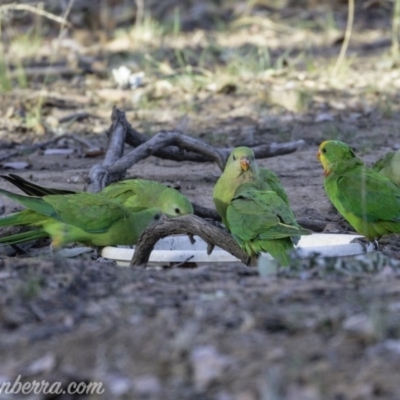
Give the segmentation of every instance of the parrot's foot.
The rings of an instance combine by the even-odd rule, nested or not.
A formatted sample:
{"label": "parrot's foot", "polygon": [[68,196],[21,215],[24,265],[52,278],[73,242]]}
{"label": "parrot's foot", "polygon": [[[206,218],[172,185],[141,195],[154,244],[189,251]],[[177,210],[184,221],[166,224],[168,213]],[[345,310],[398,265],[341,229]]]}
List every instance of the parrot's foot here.
{"label": "parrot's foot", "polygon": [[358,243],[362,248],[364,253],[367,253],[368,251],[368,247],[371,243],[375,249],[372,250],[377,251],[379,247],[379,245],[377,240],[369,241],[367,238],[363,237],[359,237],[361,238],[357,238],[353,239],[350,243]]}

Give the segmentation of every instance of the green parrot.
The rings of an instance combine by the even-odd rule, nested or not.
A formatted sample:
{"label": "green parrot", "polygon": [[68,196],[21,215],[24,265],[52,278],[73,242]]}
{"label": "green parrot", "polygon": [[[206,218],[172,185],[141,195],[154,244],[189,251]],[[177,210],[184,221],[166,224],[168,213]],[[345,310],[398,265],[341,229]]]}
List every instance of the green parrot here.
{"label": "green parrot", "polygon": [[389,179],[393,182],[398,186],[400,186],[400,150],[394,152],[390,152],[386,154],[383,158],[379,159],[374,165],[373,163],[372,169]]}
{"label": "green parrot", "polygon": [[261,175],[255,159],[253,150],[247,147],[238,147],[233,150],[228,159],[223,173],[214,187],[213,198],[217,211],[221,217],[224,224],[244,251],[250,256],[256,255],[263,251],[267,251],[283,265],[288,265],[289,259],[287,251],[293,248],[293,243],[297,243],[300,235],[310,234],[310,231],[302,228],[297,224],[295,217],[288,204],[288,200],[284,189],[280,190],[280,195],[271,188],[270,182],[280,184],[279,180],[274,173],[266,169],[262,170]]}
{"label": "green parrot", "polygon": [[[139,207],[147,208],[151,207],[158,208],[168,217],[174,217],[193,213],[193,207],[188,198],[176,190],[158,182],[141,179],[128,179],[123,181],[112,183],[97,194],[109,199],[114,200],[126,206],[135,208]],[[43,187],[28,181],[14,174],[0,175],[4,179],[15,185],[27,194],[31,196],[36,196],[40,197],[45,195],[62,194],[73,194],[76,192],[60,189]]]}
{"label": "green parrot", "polygon": [[271,256],[279,261],[281,265],[286,266],[290,265],[290,260],[289,251],[294,249],[294,244],[297,244],[300,235],[307,235],[312,233],[310,231],[299,226],[292,211],[286,202],[273,190],[259,190],[256,186],[251,183],[246,183],[239,186],[236,190],[234,195],[227,208],[226,218],[231,234],[245,252],[250,256],[258,255],[259,253],[264,251],[269,252]]}
{"label": "green parrot", "polygon": [[[147,180],[135,179],[130,179],[123,181],[114,183],[108,186],[98,193],[91,196],[100,196],[106,199],[115,201],[130,209],[134,212],[141,211],[148,208],[160,210],[167,217],[174,217],[193,213],[193,207],[190,201],[186,197],[176,190],[157,182]],[[74,192],[59,189],[42,187],[26,180],[16,175],[11,174],[9,175],[1,175],[1,177],[12,183],[28,194],[38,197],[49,195],[61,195],[74,194]],[[47,221],[47,217],[33,209],[29,208],[0,219],[0,226],[23,225],[39,226]],[[42,229],[35,229],[37,230],[17,234],[0,239],[0,243],[13,244],[25,241],[37,239],[50,236]]]}
{"label": "green parrot", "polygon": [[324,169],[324,188],[328,197],[338,211],[358,233],[364,236],[370,241],[378,239],[384,235],[392,233],[400,233],[400,188],[391,181],[379,173],[365,165],[345,143],[334,140],[321,142],[317,155]]}
{"label": "green parrot", "polygon": [[227,209],[234,195],[237,188],[242,184],[247,183],[251,183],[259,189],[271,190],[270,186],[260,176],[258,166],[256,162],[253,150],[245,146],[235,148],[229,156],[223,172],[215,184],[213,191],[213,199],[217,212],[221,217],[223,223],[228,230],[229,228],[226,217]]}
{"label": "green parrot", "polygon": [[47,195],[40,197],[24,196],[0,189],[0,193],[18,202],[28,208],[30,221],[21,221],[20,215],[25,211],[0,218],[0,226],[11,225],[30,225],[39,229],[5,237],[0,239],[0,244],[14,244],[38,238],[50,236],[52,240],[52,245],[56,248],[61,247],[70,242],[78,242],[92,246],[125,245],[135,244],[142,231],[151,223],[161,218],[162,214],[160,210],[155,208],[133,210],[125,207],[119,203],[94,194],[86,193],[59,195]]}

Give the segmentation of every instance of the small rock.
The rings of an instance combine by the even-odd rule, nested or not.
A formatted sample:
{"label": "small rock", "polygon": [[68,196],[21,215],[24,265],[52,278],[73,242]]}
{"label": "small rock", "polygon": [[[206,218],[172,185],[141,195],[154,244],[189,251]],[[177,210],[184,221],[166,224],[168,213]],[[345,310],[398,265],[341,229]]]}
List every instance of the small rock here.
{"label": "small rock", "polygon": [[295,384],[290,384],[287,390],[287,395],[285,398],[288,400],[317,400],[321,399],[319,391],[313,386],[309,385],[305,386],[303,386]]}
{"label": "small rock", "polygon": [[117,373],[113,373],[108,375],[106,379],[107,383],[107,387],[110,392],[111,393],[113,398],[117,398],[127,394],[131,392],[132,388],[132,380],[126,376]]}
{"label": "small rock", "polygon": [[28,162],[22,161],[17,161],[13,162],[7,162],[2,164],[2,167],[5,169],[10,169],[17,170],[26,169],[30,167],[30,165]]}
{"label": "small rock", "polygon": [[233,399],[238,400],[256,400],[257,398],[256,394],[253,392],[249,390],[245,390],[247,391],[242,391],[236,394],[235,398]]}
{"label": "small rock", "polygon": [[50,149],[46,149],[43,154],[47,156],[56,155],[69,155],[73,154],[75,150],[70,148],[48,148]]}
{"label": "small rock", "polygon": [[198,390],[204,390],[213,382],[220,378],[229,363],[228,358],[218,353],[215,347],[211,345],[205,345],[203,346],[199,346],[193,349],[190,358],[192,365],[195,385]]}
{"label": "small rock", "polygon": [[42,357],[34,361],[29,365],[25,367],[21,370],[21,375],[28,376],[37,375],[51,372],[55,368],[56,364],[56,360],[55,355],[51,353],[47,353]]}
{"label": "small rock", "polygon": [[267,359],[270,362],[278,361],[283,359],[285,357],[286,353],[285,349],[282,347],[277,347],[268,352]]}
{"label": "small rock", "polygon": [[398,340],[391,339],[383,342],[384,343],[379,343],[373,346],[368,349],[368,355],[371,356],[375,356],[382,355],[390,353],[391,355],[400,356],[400,340]]}
{"label": "small rock", "polygon": [[146,375],[135,378],[133,383],[136,393],[142,396],[156,395],[156,394],[160,393],[161,389],[161,385],[157,377],[152,375]]}
{"label": "small rock", "polygon": [[314,121],[315,123],[326,122],[333,121],[334,119],[333,115],[329,114],[331,113],[320,113],[315,117]]}
{"label": "small rock", "polygon": [[369,340],[375,338],[376,334],[374,326],[372,320],[367,315],[363,314],[356,314],[346,319],[342,324],[342,328],[349,333]]}

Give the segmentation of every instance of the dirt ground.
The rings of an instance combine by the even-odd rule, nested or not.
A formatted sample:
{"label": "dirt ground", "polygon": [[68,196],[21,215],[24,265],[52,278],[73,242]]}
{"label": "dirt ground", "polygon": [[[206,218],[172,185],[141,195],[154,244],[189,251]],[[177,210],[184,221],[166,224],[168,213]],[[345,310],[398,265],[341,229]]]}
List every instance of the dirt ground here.
{"label": "dirt ground", "polygon": [[[203,265],[193,268],[128,269],[90,253],[70,260],[49,255],[1,255],[0,264],[0,383],[14,380],[60,382],[65,390],[70,382],[101,382],[106,392],[85,396],[92,399],[295,400],[339,400],[400,399],[399,373],[400,367],[400,254],[395,237],[381,243],[379,254],[341,261],[311,261],[276,276],[262,277],[255,269],[239,264]],[[221,147],[304,139],[305,145],[295,153],[259,160],[259,165],[275,170],[287,190],[295,215],[326,222],[326,231],[341,232],[344,226],[328,201],[322,186],[322,169],[315,155],[320,141],[337,138],[353,146],[361,158],[370,164],[388,151],[399,148],[399,105],[400,72],[397,61],[389,61],[391,10],[384,2],[372,7],[357,7],[356,22],[345,71],[331,79],[328,70],[335,62],[347,16],[346,6],[337,2],[331,12],[328,5],[303,9],[266,7],[272,20],[287,26],[297,17],[302,23],[287,31],[271,31],[257,24],[230,33],[232,43],[247,37],[267,35],[273,62],[292,44],[287,60],[271,74],[243,72],[222,82],[216,73],[214,83],[222,90],[181,84],[187,75],[169,85],[160,84],[167,92],[154,96],[161,78],[156,74],[144,85],[145,101],[134,102],[135,91],[117,89],[110,74],[81,74],[43,82],[35,75],[27,88],[16,88],[3,94],[0,107],[0,173],[15,173],[44,185],[70,189],[86,189],[89,169],[103,157],[84,157],[87,145],[68,137],[29,152],[29,146],[68,132],[86,140],[93,147],[105,149],[112,104],[126,110],[128,120],[141,132],[149,134],[176,126],[185,113],[191,121],[186,133]],[[221,170],[213,163],[179,162],[151,157],[130,167],[126,176],[156,180],[173,186],[201,205],[213,207],[211,192]],[[87,31],[83,37],[70,33],[77,44],[88,46],[86,55],[111,66],[121,54],[102,54]],[[70,394],[5,394],[0,392],[0,399],[76,399],[84,397]],[[42,96],[42,118],[33,125],[27,122],[42,84],[48,92]],[[62,118],[84,110],[88,116],[63,126]],[[321,27],[330,11],[338,24],[328,32]],[[15,210],[14,202],[1,198],[4,214]],[[192,50],[190,31],[178,36]],[[0,180],[0,187],[15,191],[12,185]],[[170,48],[166,52],[159,60],[171,60]],[[41,62],[50,56],[42,49]],[[170,61],[174,72],[180,69]],[[50,44],[45,40],[40,48]]]}

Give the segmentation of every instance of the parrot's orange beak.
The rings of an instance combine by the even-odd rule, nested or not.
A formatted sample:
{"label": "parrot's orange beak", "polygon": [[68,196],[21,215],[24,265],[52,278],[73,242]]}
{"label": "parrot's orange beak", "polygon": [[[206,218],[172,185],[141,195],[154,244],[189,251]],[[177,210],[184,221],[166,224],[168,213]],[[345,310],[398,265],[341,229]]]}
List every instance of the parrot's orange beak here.
{"label": "parrot's orange beak", "polygon": [[250,164],[248,159],[246,158],[241,158],[240,163],[241,168],[243,171],[247,171],[249,168],[249,164]]}
{"label": "parrot's orange beak", "polygon": [[316,155],[317,159],[320,160],[321,152],[319,149]]}

